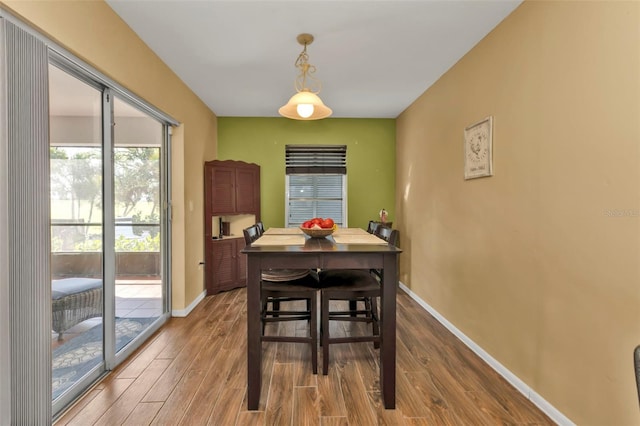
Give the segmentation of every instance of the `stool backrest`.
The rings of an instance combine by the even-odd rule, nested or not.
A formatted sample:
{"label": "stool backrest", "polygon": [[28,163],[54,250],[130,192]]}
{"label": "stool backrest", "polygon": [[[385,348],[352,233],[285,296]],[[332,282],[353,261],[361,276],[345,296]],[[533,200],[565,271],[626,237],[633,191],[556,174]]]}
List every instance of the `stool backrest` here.
{"label": "stool backrest", "polygon": [[369,221],[368,225],[367,232],[371,234],[374,234],[376,229],[379,225],[379,223],[374,221]]}
{"label": "stool backrest", "polygon": [[390,244],[394,246],[397,246],[399,235],[399,231],[388,227],[387,226],[379,225],[373,234],[385,240]]}
{"label": "stool backrest", "polygon": [[260,234],[259,229],[257,225],[253,225],[244,229],[243,228],[243,233],[246,245],[251,245],[252,241],[253,242],[260,237]]}

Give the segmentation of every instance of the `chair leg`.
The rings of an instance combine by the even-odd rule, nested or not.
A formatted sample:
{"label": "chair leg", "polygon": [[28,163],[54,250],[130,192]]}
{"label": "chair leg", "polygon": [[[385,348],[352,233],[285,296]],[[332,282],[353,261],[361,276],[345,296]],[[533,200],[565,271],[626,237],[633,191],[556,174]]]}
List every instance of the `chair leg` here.
{"label": "chair leg", "polygon": [[357,309],[357,300],[349,300],[349,310],[353,312],[349,315],[352,317],[356,317],[357,316],[355,312]]}
{"label": "chair leg", "polygon": [[329,353],[329,299],[323,292],[321,295],[321,327],[322,331],[321,336],[321,343],[323,350],[323,375],[328,375]]}
{"label": "chair leg", "polygon": [[372,301],[370,297],[366,297],[364,298],[365,312],[366,310],[365,316],[369,321],[373,321],[372,314]]}
{"label": "chair leg", "polygon": [[266,317],[265,311],[266,312],[268,308],[268,298],[261,296],[262,304],[261,318],[262,336],[264,336],[265,332],[265,326],[266,324],[264,320]]}
{"label": "chair leg", "polygon": [[[379,323],[379,319],[377,307],[377,297],[371,297],[370,299],[371,307],[370,311],[373,317],[372,320],[373,335],[380,336]],[[380,346],[379,340],[378,342],[374,342],[374,349],[378,349]]]}
{"label": "chair leg", "polygon": [[312,368],[313,374],[317,374],[318,355],[317,352],[318,348],[317,323],[317,292],[313,292],[307,303],[311,305],[310,314],[310,328],[311,346]]}

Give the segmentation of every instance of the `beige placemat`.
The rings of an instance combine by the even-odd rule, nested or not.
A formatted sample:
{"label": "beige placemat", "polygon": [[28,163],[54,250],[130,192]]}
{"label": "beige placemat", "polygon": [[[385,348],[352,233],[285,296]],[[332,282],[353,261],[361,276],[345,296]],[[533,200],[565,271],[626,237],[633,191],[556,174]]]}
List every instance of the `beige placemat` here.
{"label": "beige placemat", "polygon": [[337,244],[358,244],[381,245],[385,245],[389,244],[386,241],[379,238],[374,235],[365,232],[365,235],[359,234],[346,234],[340,235],[334,234],[333,238]]}
{"label": "beige placemat", "polygon": [[306,240],[304,234],[296,235],[268,235],[266,233],[252,243],[252,246],[259,246],[282,245],[304,245]]}
{"label": "beige placemat", "polygon": [[303,231],[298,228],[268,228],[264,233],[264,235],[303,235]]}
{"label": "beige placemat", "polygon": [[334,236],[338,235],[369,235],[369,234],[366,230],[359,228],[338,228],[333,234]]}

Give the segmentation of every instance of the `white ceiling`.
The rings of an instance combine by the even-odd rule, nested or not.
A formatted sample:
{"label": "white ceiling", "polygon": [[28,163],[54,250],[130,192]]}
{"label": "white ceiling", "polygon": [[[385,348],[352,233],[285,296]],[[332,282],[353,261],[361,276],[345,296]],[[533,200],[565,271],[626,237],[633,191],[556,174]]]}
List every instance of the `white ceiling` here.
{"label": "white ceiling", "polygon": [[395,118],[431,85],[520,4],[522,0],[390,0],[386,1],[354,0],[347,1],[327,0],[272,1],[268,0],[161,0],[105,0],[113,9],[138,35],[218,116],[275,117],[278,109],[295,93],[293,83],[297,73],[294,63],[302,48],[295,39],[299,33],[311,33],[316,39],[308,48],[309,62],[317,67],[315,75],[322,83],[321,99],[334,111],[333,117],[374,118]]}

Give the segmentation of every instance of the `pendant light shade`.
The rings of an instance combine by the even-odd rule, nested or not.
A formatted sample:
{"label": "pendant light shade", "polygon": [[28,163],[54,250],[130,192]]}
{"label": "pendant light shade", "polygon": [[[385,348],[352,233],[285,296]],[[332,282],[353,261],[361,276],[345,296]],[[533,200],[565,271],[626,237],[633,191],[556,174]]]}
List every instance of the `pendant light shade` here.
{"label": "pendant light shade", "polygon": [[326,106],[324,104],[320,98],[314,93],[306,90],[297,93],[292,96],[287,103],[279,109],[279,114],[290,119],[303,120],[315,120],[328,117],[332,114],[332,110]]}
{"label": "pendant light shade", "polygon": [[300,34],[297,38],[298,42],[305,47],[298,57],[295,63],[295,67],[300,69],[300,73],[296,78],[294,86],[297,93],[292,96],[287,103],[279,109],[279,114],[287,118],[298,120],[313,120],[322,119],[328,117],[332,114],[332,110],[324,104],[318,95],[322,84],[313,75],[316,67],[308,63],[308,55],[306,51],[307,45],[311,44],[314,39],[312,35],[308,34]]}

